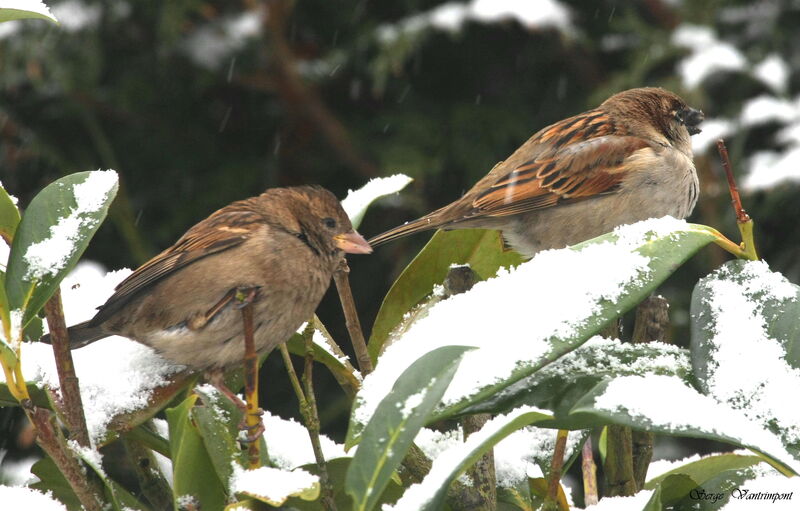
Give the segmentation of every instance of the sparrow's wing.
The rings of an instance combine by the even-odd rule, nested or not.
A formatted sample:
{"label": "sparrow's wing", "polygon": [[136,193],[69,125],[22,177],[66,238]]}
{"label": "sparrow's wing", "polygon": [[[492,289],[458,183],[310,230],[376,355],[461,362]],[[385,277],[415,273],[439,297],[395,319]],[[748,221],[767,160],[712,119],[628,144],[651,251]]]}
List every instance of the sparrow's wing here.
{"label": "sparrow's wing", "polygon": [[247,201],[240,201],[220,210],[193,227],[172,246],[148,261],[117,286],[113,294],[90,322],[90,326],[98,325],[106,320],[136,295],[185,267],[207,256],[227,250],[244,242],[264,223],[264,216],[247,207]]}
{"label": "sparrow's wing", "polygon": [[562,202],[582,200],[598,195],[614,192],[624,178],[626,160],[640,150],[653,147],[653,143],[639,137],[608,133],[615,132],[615,127],[604,113],[592,111],[560,122],[540,132],[527,143],[536,156],[497,178],[491,185],[474,197],[471,210],[464,217],[485,216],[507,216],[549,207]]}

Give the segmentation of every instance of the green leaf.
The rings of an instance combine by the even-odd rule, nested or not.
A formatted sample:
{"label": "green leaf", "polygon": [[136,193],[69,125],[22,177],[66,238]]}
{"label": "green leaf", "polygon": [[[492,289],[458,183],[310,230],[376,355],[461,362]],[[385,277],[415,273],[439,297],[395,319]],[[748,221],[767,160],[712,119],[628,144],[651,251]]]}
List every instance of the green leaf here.
{"label": "green leaf", "polygon": [[204,509],[222,509],[225,505],[227,499],[226,490],[227,482],[223,483],[219,478],[209,454],[204,444],[198,428],[191,419],[190,412],[199,397],[197,394],[192,394],[175,408],[166,409],[166,414],[169,426],[171,458],[173,465],[173,490],[176,500],[175,509],[178,509],[177,498],[192,498]]}
{"label": "green leaf", "polygon": [[[798,427],[795,417],[782,406],[786,388],[794,385],[800,364],[800,287],[787,281],[781,274],[770,271],[763,261],[730,261],[697,283],[693,292],[691,308],[692,325],[691,338],[692,364],[700,390],[728,404],[781,436],[788,449],[800,460],[800,443],[797,439]],[[754,349],[753,357],[743,358],[742,354]],[[742,370],[748,370],[748,378],[739,377]]]}
{"label": "green leaf", "polygon": [[433,350],[417,360],[400,375],[390,393],[383,398],[362,434],[359,447],[348,470],[346,478],[346,492],[352,496],[354,501],[353,509],[357,511],[369,511],[377,504],[394,471],[402,460],[418,432],[446,390],[464,353],[471,348],[459,346],[447,346]]}
{"label": "green leaf", "polygon": [[38,6],[36,2],[29,2],[31,9],[6,8],[0,7],[0,22],[24,19],[43,19],[54,23],[59,24],[58,20],[53,16],[43,2],[38,2]]}
{"label": "green leaf", "polygon": [[555,420],[540,426],[564,429],[581,429],[595,425],[578,423],[570,412],[575,403],[605,378],[628,375],[660,374],[679,376],[687,381],[691,377],[688,350],[661,343],[632,344],[610,339],[597,339],[581,346],[510,387],[464,409],[463,414],[484,413],[504,413],[508,410],[526,405],[553,411]]}
{"label": "green leaf", "polygon": [[405,269],[394,283],[385,298],[374,323],[368,346],[369,354],[375,361],[390,333],[401,321],[403,317],[410,309],[424,300],[431,292],[434,286],[443,282],[452,264],[468,264],[483,279],[493,276],[500,267],[506,267],[519,264],[522,260],[521,256],[515,252],[503,250],[503,243],[498,231],[476,230],[456,230],[452,231],[437,231],[423,249]]}
{"label": "green leaf", "polygon": [[[360,387],[361,381],[354,367],[350,362],[347,356],[335,342],[316,314],[313,319],[315,329],[313,346],[314,360],[323,364],[331,373],[351,400]],[[289,352],[299,356],[305,356],[305,342],[301,334],[295,333],[287,342]]]}
{"label": "green leaf", "polygon": [[[346,457],[326,460],[328,474],[334,491],[334,500],[338,510],[349,510],[353,508],[353,499],[345,492],[345,484],[346,474],[353,458]],[[387,503],[394,503],[402,494],[403,489],[397,482],[390,480],[386,488],[381,494],[377,506]],[[287,508],[303,511],[318,511],[321,503],[307,501],[293,497],[288,500],[285,504]],[[319,475],[319,467],[315,464],[309,464],[299,467],[310,473]]]}
{"label": "green leaf", "polygon": [[10,246],[20,220],[20,212],[13,200],[4,188],[0,185],[0,238],[4,239]]}
{"label": "green leaf", "polygon": [[[430,472],[414,490],[414,501],[419,504],[418,509],[422,511],[437,511],[442,509],[448,488],[455,479],[495,445],[512,433],[528,425],[552,418],[552,416],[530,408],[524,407],[493,419],[484,426],[482,430],[470,436],[462,446],[458,446],[458,456],[452,455],[448,452],[434,462]],[[364,446],[363,441],[357,454]],[[402,502],[402,497],[398,504]]]}
{"label": "green leaf", "polygon": [[31,473],[40,479],[29,486],[33,488],[45,492],[51,491],[54,498],[63,503],[69,511],[81,511],[84,509],[69,483],[64,477],[53,461],[48,457],[44,457],[31,466]]}
{"label": "green leaf", "polygon": [[35,196],[22,218],[16,232],[11,248],[6,278],[6,289],[10,308],[24,310],[21,328],[25,327],[53,294],[61,281],[75,265],[105,217],[118,188],[117,174],[112,171],[93,171],[71,174],[52,183]]}
{"label": "green leaf", "polygon": [[[717,238],[714,230],[703,225],[687,224],[684,230],[674,230],[668,233],[653,233],[633,251],[648,258],[647,271],[642,272],[624,287],[624,292],[614,301],[600,300],[592,314],[585,318],[575,318],[572,336],[563,337],[556,334],[545,340],[548,346],[546,354],[538,358],[519,360],[514,369],[490,385],[484,386],[460,401],[436,410],[434,419],[439,420],[464,415],[466,411],[487,400],[493,400],[501,392],[505,398],[526,390],[519,382],[580,346],[617,317],[634,307],[650,294],[684,262],[700,249]],[[618,237],[615,233],[610,233],[570,248],[581,251],[591,245],[617,241]],[[574,429],[583,429],[587,426],[576,423]]]}
{"label": "green leaf", "polygon": [[194,406],[191,411],[191,416],[197,426],[204,445],[220,481],[226,484],[230,479],[233,472],[231,462],[240,459],[242,452],[236,440],[239,431],[238,425],[242,417],[242,412],[226,397],[222,395],[215,389],[204,386],[195,388],[194,392],[200,396],[204,404]]}
{"label": "green leaf", "polygon": [[[787,475],[796,474],[797,463],[785,449],[777,437],[725,405],[701,394],[677,378],[664,376],[627,376],[601,382],[578,402],[571,413],[591,415],[598,423],[616,424],[661,434],[713,440],[751,449],[778,470]],[[703,414],[693,414],[692,409],[703,409]]]}
{"label": "green leaf", "polygon": [[763,461],[761,457],[752,455],[744,455],[732,453],[724,453],[705,457],[699,460],[694,461],[675,468],[659,476],[647,481],[643,488],[650,490],[654,489],[659,485],[669,476],[678,474],[682,474],[691,477],[697,484],[701,485],[708,480],[727,470],[737,470],[754,466]]}
{"label": "green leaf", "polygon": [[[730,500],[732,491],[741,488],[746,490],[748,481],[758,477],[759,470],[754,466],[738,469],[724,470],[701,482],[695,488],[687,489],[688,483],[682,488],[683,492],[676,488],[668,495],[662,498],[663,503],[676,510],[689,509],[700,509],[704,511],[710,511],[722,509]],[[770,491],[780,491],[780,487],[775,489]],[[758,507],[754,504],[753,508]]]}

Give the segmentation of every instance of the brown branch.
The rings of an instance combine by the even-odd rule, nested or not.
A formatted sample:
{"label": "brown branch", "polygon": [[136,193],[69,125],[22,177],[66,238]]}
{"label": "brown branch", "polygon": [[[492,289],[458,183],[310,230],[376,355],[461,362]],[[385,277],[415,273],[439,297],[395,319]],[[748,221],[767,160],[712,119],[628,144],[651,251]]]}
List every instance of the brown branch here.
{"label": "brown branch", "polygon": [[[473,487],[477,492],[481,500],[480,509],[490,511],[497,509],[497,496],[495,467],[493,449],[491,449],[485,454],[471,467],[466,471],[473,483]],[[483,427],[491,418],[491,414],[478,414],[465,417],[462,421],[465,441],[472,433],[480,431]]]}
{"label": "brown branch", "polygon": [[564,458],[568,436],[568,430],[558,430],[553,455],[551,462],[550,471],[547,478],[547,493],[543,507],[544,510],[559,509],[558,502],[559,491],[564,462]]}
{"label": "brown branch", "polygon": [[736,216],[738,223],[744,223],[750,221],[750,217],[743,208],[738,189],[733,173],[727,149],[723,139],[719,139],[717,142],[717,146],[728,183],[731,196],[731,200]]}
{"label": "brown branch", "polygon": [[339,268],[334,274],[334,280],[336,285],[346,322],[347,327],[356,356],[360,372],[365,376],[373,371],[373,366],[372,361],[369,355],[357,312],[349,282],[349,267],[344,259]]}
{"label": "brown branch", "polygon": [[629,496],[636,493],[636,484],[634,478],[632,456],[632,433],[629,427],[617,425],[608,425],[607,430],[607,451],[604,469],[606,480],[606,496]]}
{"label": "brown branch", "polygon": [[306,85],[297,71],[297,62],[286,38],[285,24],[294,1],[270,0],[265,2],[265,21],[272,43],[270,48],[277,74],[275,82],[278,92],[290,108],[305,118],[320,131],[328,144],[339,156],[341,160],[365,177],[370,178],[378,175],[377,167],[360,156],[353,145],[343,124],[336,119],[313,89]]}
{"label": "brown branch", "polygon": [[60,290],[56,289],[51,298],[45,303],[44,308],[47,322],[50,332],[60,386],[62,412],[66,420],[71,438],[75,440],[83,447],[90,447],[90,442],[84,412],[78,379],[75,372],[73,359],[71,355],[69,338],[63,312]]}
{"label": "brown branch", "polygon": [[87,474],[84,468],[68,447],[64,438],[58,428],[54,423],[54,415],[46,409],[35,407],[29,400],[22,404],[29,419],[35,426],[37,433],[37,443],[55,464],[70,486],[83,507],[89,511],[100,511],[104,509],[103,489],[101,483],[97,478]]}
{"label": "brown branch", "polygon": [[313,375],[314,351],[312,340],[315,328],[313,318],[308,324],[303,334],[305,345],[305,363],[303,377],[305,393],[305,406],[300,405],[312,445],[313,450],[318,467],[321,486],[321,500],[323,507],[326,511],[336,511],[333,485],[328,474],[327,465],[321,445],[320,436],[320,424],[313,385]]}
{"label": "brown branch", "polygon": [[598,503],[598,491],[596,471],[597,469],[593,456],[591,436],[588,435],[582,449],[582,474],[584,493],[584,508]]}

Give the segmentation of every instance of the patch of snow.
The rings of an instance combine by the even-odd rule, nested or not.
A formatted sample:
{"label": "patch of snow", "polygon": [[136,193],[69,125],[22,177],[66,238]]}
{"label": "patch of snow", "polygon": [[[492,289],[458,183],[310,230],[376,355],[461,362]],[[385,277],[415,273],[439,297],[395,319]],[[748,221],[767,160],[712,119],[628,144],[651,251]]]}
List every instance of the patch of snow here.
{"label": "patch of snow", "polygon": [[357,190],[350,190],[345,198],[341,201],[342,207],[345,211],[350,219],[354,229],[358,228],[369,205],[378,198],[398,192],[407,186],[414,179],[402,174],[396,174],[391,176],[372,179],[363,186]]}
{"label": "patch of snow", "polygon": [[229,485],[232,493],[243,492],[264,497],[274,503],[282,503],[289,497],[305,490],[310,489],[319,484],[319,477],[300,469],[289,471],[268,467],[262,467],[252,470],[243,469],[235,460],[232,464],[233,472]]}
{"label": "patch of snow", "polygon": [[756,65],[753,69],[753,76],[761,81],[773,90],[777,94],[782,94],[786,92],[790,73],[790,69],[785,60],[776,54],[771,54]]}
{"label": "patch of snow", "polygon": [[48,511],[67,511],[66,506],[52,496],[52,492],[44,493],[38,490],[26,487],[16,487],[0,485],[0,501],[6,509]]}
{"label": "patch of snow", "polygon": [[52,12],[58,20],[62,29],[68,32],[76,32],[83,29],[97,26],[103,10],[99,4],[88,4],[80,0],[66,0],[52,5]]}
{"label": "patch of snow", "polygon": [[798,110],[795,104],[788,100],[782,99],[772,96],[764,95],[751,99],[744,103],[740,117],[741,123],[745,126],[753,126],[771,122],[786,123],[790,122],[798,118]]}
{"label": "patch of snow", "polygon": [[721,71],[741,71],[746,69],[747,63],[740,51],[730,44],[719,40],[711,29],[689,24],[683,24],[673,32],[672,41],[674,45],[690,49],[691,53],[677,65],[684,86],[689,89],[694,89],[704,81],[708,76]]}
{"label": "patch of snow", "polygon": [[50,227],[50,237],[30,245],[24,256],[28,266],[25,278],[31,280],[38,280],[44,277],[57,274],[66,264],[75,251],[75,242],[80,236],[80,230],[92,227],[97,224],[97,220],[89,216],[97,212],[101,207],[118,182],[118,178],[116,172],[112,170],[90,172],[85,181],[74,185],[73,192],[76,201],[76,205],[67,216],[59,218],[56,224]]}
{"label": "patch of snow", "polygon": [[[293,420],[283,419],[266,411],[262,417],[266,433],[263,437],[267,445],[267,451],[272,462],[279,468],[285,470],[292,470],[300,466],[316,462],[308,433],[304,426]],[[356,449],[351,449],[350,453],[345,453],[343,445],[336,443],[325,435],[320,434],[320,441],[325,460],[344,457],[352,457]]]}
{"label": "patch of snow", "polygon": [[702,131],[692,136],[692,150],[694,154],[701,154],[706,153],[709,149],[716,150],[716,141],[721,138],[724,138],[736,133],[738,129],[737,125],[732,121],[727,119],[709,119],[702,122]]}
{"label": "patch of snow", "polygon": [[0,8],[5,9],[11,9],[31,12],[46,17],[55,22],[59,21],[50,11],[45,3],[39,0],[5,0],[0,4]]}
{"label": "patch of snow", "polygon": [[262,14],[260,10],[252,10],[211,22],[198,28],[189,36],[184,45],[184,50],[195,63],[209,70],[217,70],[232,57],[234,53],[242,49],[248,41],[260,35],[262,30]]}
{"label": "patch of snow", "polygon": [[[38,481],[38,477],[32,474],[31,468],[41,458],[31,456],[17,460],[2,460],[0,467],[0,482],[10,486],[26,486]],[[4,456],[0,451],[0,460]]]}

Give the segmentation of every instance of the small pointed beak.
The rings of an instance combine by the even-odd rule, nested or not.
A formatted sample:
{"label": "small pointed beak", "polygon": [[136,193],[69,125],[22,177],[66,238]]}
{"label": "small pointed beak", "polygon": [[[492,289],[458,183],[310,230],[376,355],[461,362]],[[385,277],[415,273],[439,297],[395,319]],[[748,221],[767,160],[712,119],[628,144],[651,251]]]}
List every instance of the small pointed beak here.
{"label": "small pointed beak", "polygon": [[355,231],[351,231],[351,232],[338,235],[333,238],[335,243],[338,248],[346,253],[357,254],[368,254],[372,253],[372,248],[369,244],[360,234]]}

